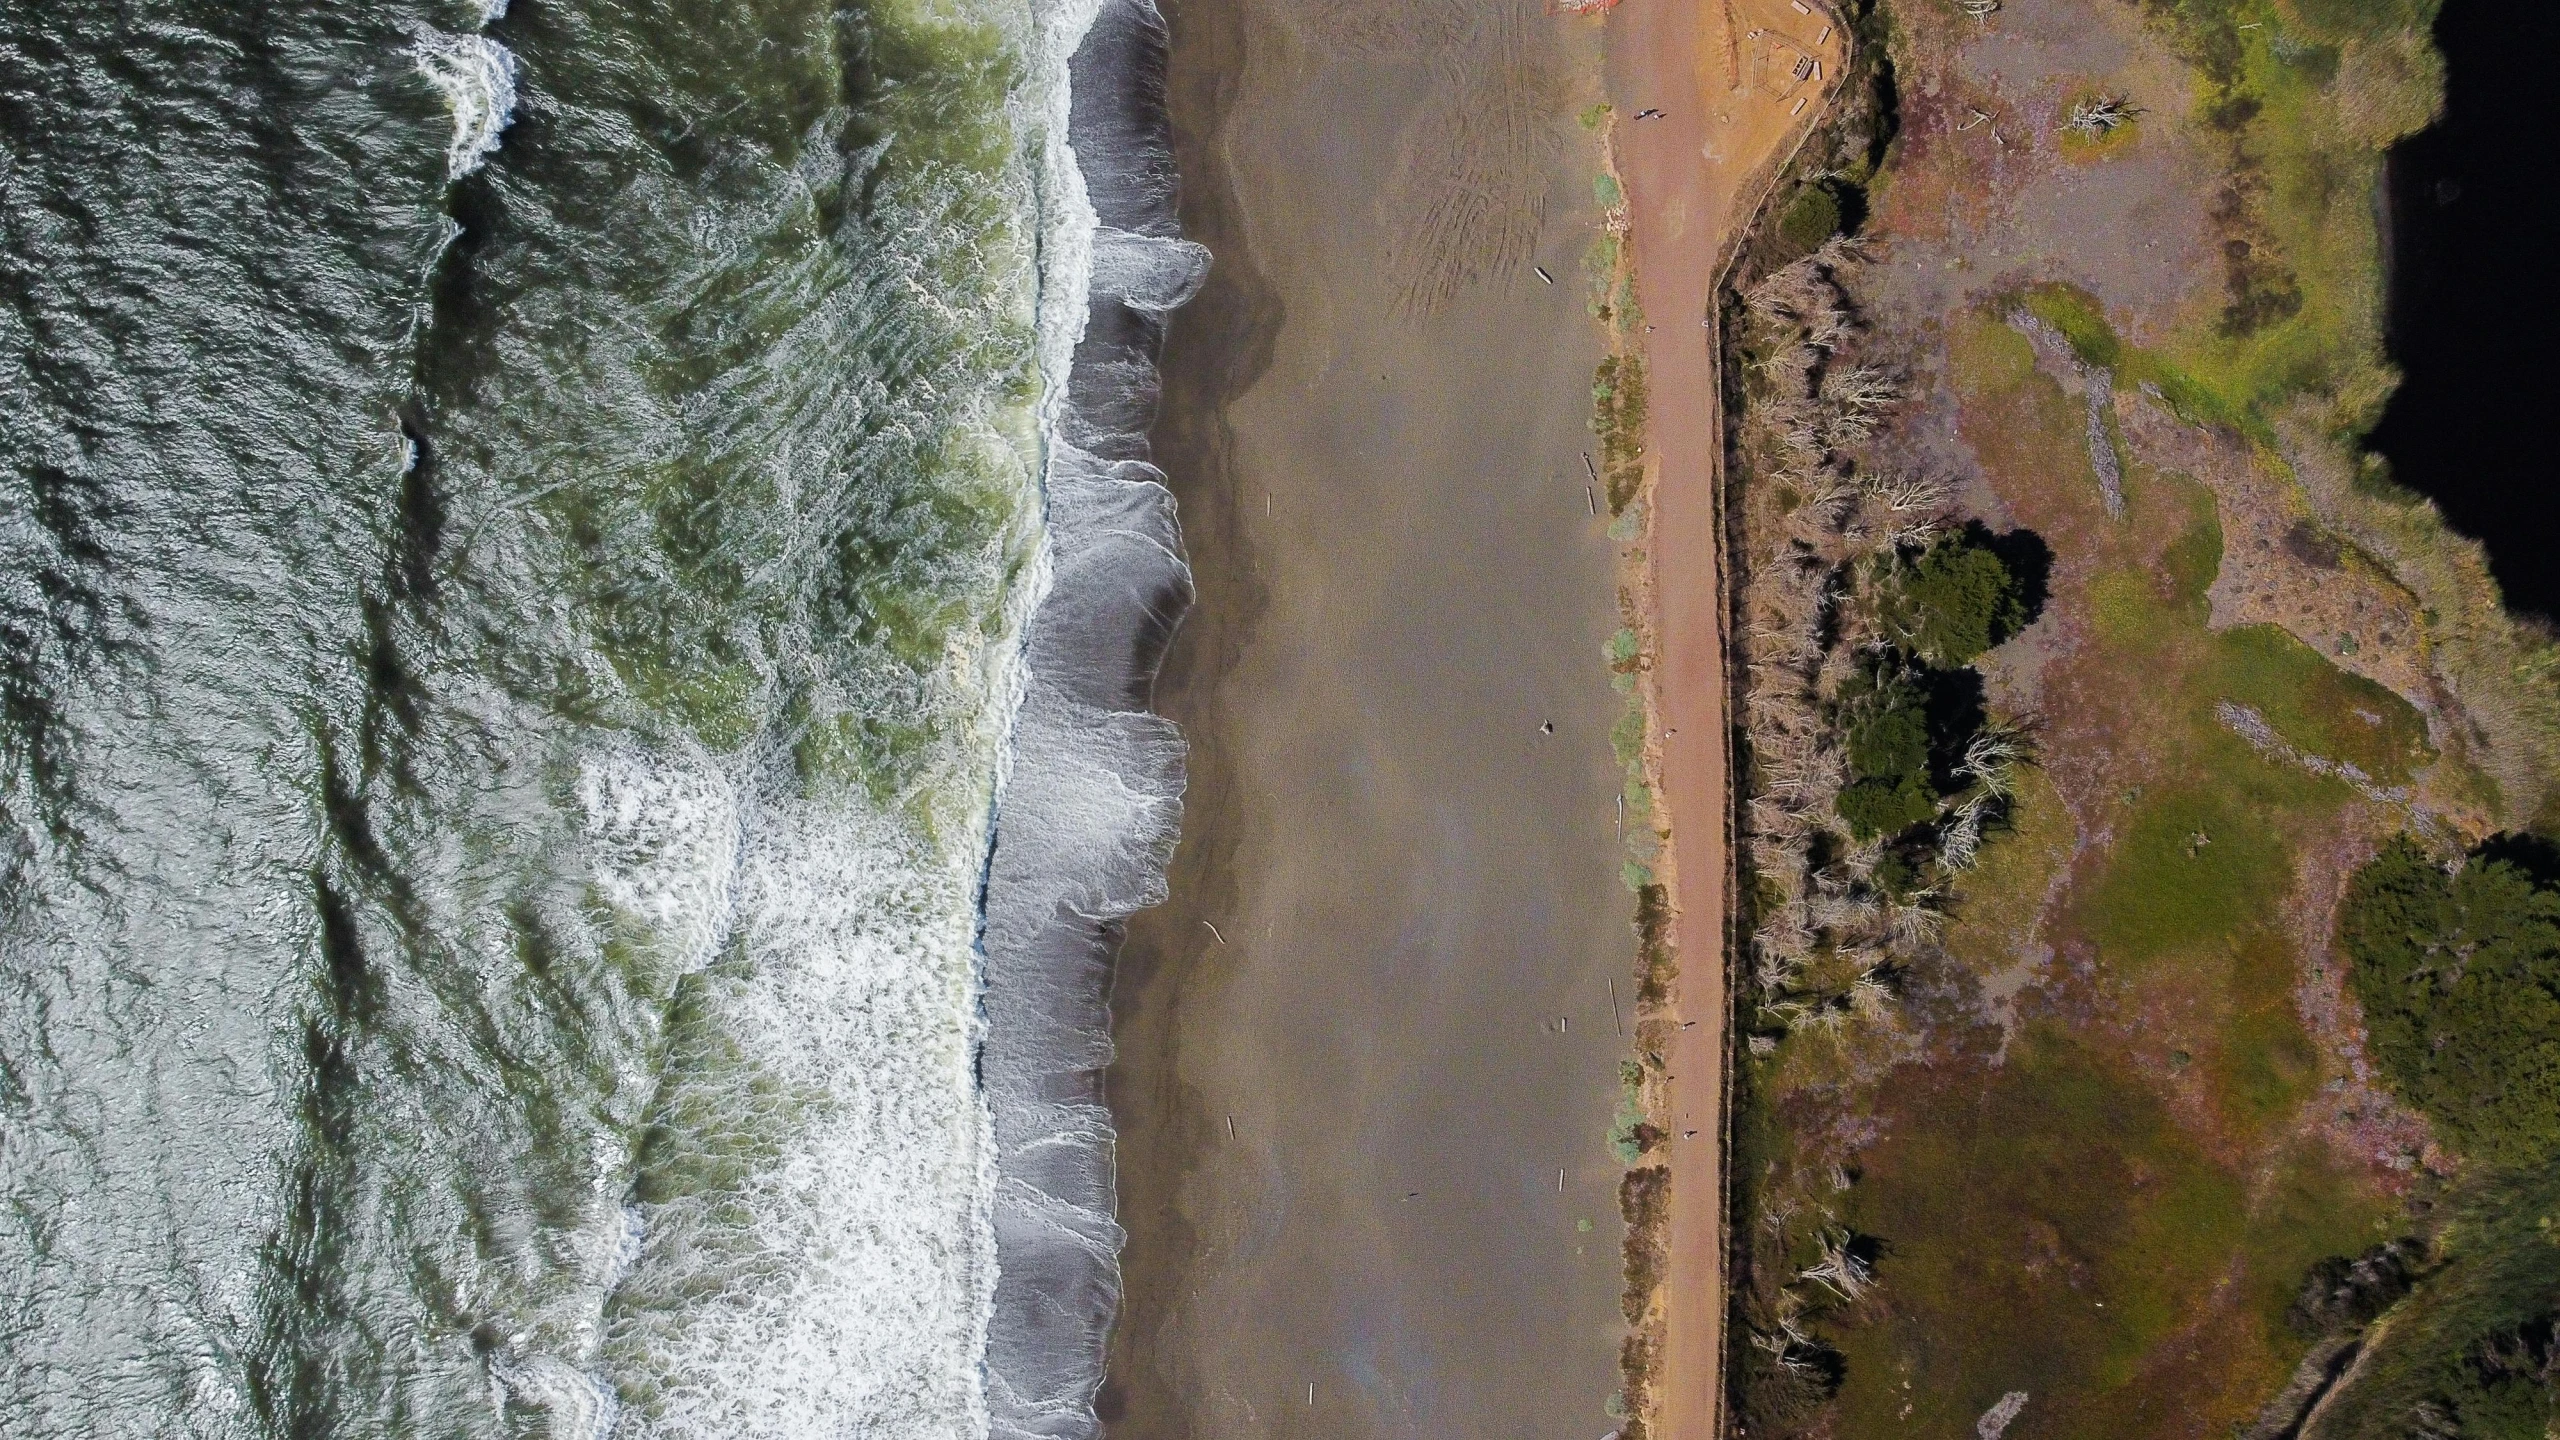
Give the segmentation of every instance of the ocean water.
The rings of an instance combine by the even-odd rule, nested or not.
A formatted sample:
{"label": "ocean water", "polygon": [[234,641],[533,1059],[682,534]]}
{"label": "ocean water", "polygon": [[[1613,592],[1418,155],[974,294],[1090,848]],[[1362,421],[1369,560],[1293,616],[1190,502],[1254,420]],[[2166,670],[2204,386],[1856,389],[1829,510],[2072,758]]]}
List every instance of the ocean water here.
{"label": "ocean water", "polygon": [[1086,1435],[1116,1283],[1101,1006],[1114,921],[1153,895],[1179,803],[1180,741],[1142,710],[1156,654],[1188,591],[1169,503],[1143,453],[1159,330],[1206,260],[1174,235],[1154,76],[1162,28],[1145,0],[58,1],[0,8],[0,1110],[0,1431],[13,1436]]}

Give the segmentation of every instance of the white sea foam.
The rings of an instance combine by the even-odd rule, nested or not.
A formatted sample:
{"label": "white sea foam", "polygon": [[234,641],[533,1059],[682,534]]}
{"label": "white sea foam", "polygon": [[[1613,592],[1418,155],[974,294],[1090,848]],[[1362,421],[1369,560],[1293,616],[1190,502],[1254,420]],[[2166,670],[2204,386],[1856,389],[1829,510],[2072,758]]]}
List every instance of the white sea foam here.
{"label": "white sea foam", "polygon": [[849,1433],[966,1440],[985,1432],[977,1372],[990,1247],[981,1216],[991,1158],[986,1116],[974,1089],[968,876],[918,853],[895,829],[830,802],[769,802],[750,813],[736,879],[736,952],[746,962],[695,997],[746,1064],[691,1078],[683,1103],[720,1117],[705,1133],[749,1135],[760,1143],[741,1180],[648,1204],[641,1258],[619,1294],[624,1313],[607,1342],[617,1380],[641,1402],[622,1411],[617,1434],[772,1437]]}
{"label": "white sea foam", "polygon": [[1163,22],[1150,0],[1061,0],[1038,11],[1041,42],[1033,92],[1044,101],[1041,321],[1044,534],[1019,707],[1014,718],[984,905],[986,1038],[978,1065],[992,1116],[997,1182],[991,1209],[998,1269],[985,1363],[989,1433],[1001,1440],[1085,1440],[1101,1433],[1092,1405],[1120,1292],[1112,1127],[1100,1079],[1111,1053],[1106,997],[1119,920],[1159,900],[1179,821],[1184,747],[1172,726],[1142,709],[1160,653],[1191,592],[1170,495],[1146,454],[1162,313],[1187,299],[1205,275],[1207,252],[1174,234],[1172,173],[1161,105]]}
{"label": "white sea foam", "polygon": [[627,1404],[579,1397],[551,1367],[512,1355],[501,1378],[551,1411],[559,1434],[746,1437],[859,1434],[926,1440],[1097,1436],[1092,1405],[1119,1287],[1110,1123],[1099,1081],[1110,1052],[1105,997],[1116,921],[1160,896],[1179,816],[1183,746],[1170,725],[1140,708],[1163,642],[1190,593],[1170,496],[1144,452],[1162,313],[1197,289],[1207,256],[1172,234],[1170,174],[1154,98],[1163,23],[1148,0],[1061,0],[1034,5],[1031,78],[1012,102],[1038,168],[1041,543],[984,649],[949,659],[955,686],[981,697],[974,796],[943,811],[977,819],[938,843],[859,798],[763,794],[703,756],[615,756],[591,764],[580,788],[597,891],[662,964],[695,977],[686,1002],[735,1058],[668,1071],[696,1135],[753,1137],[722,1183],[600,1209],[592,1260],[614,1316],[578,1363]]}
{"label": "white sea foam", "polygon": [[[505,46],[483,34],[422,33],[410,52],[418,70],[444,97],[454,126],[447,152],[448,177],[455,180],[471,173],[499,148],[501,134],[511,121],[515,101],[516,59]],[[484,22],[504,12],[502,0],[488,10]]]}

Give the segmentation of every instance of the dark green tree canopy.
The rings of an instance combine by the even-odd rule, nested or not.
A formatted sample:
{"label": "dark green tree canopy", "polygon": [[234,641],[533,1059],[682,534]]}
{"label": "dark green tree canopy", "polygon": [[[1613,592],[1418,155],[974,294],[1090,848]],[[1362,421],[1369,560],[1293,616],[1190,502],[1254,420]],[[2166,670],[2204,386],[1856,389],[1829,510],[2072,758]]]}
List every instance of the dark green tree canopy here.
{"label": "dark green tree canopy", "polygon": [[1964,666],[2023,627],[2031,618],[2027,583],[1991,544],[1988,534],[1972,530],[1939,539],[1910,563],[1908,569],[1882,593],[1883,622],[1899,642],[1935,666]]}
{"label": "dark green tree canopy", "polygon": [[1858,839],[1897,834],[1934,817],[1939,794],[1930,774],[1931,736],[1926,693],[1907,677],[1886,673],[1855,682],[1843,692],[1842,709],[1850,783],[1837,798],[1837,811]]}
{"label": "dark green tree canopy", "polygon": [[2560,1154],[2560,889],[2511,858],[2477,853],[2451,874],[2403,836],[2355,876],[2340,916],[2340,939],[2354,965],[2353,983],[2366,1015],[2374,1055],[2401,1096],[2435,1122],[2446,1139],[2468,1156],[2496,1165],[2526,1164]]}

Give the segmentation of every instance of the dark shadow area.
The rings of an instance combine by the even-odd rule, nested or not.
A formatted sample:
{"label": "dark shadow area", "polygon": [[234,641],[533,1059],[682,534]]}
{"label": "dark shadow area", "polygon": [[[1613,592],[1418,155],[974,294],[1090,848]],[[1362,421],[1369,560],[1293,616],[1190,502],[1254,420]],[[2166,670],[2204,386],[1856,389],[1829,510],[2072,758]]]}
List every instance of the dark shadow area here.
{"label": "dark shadow area", "polygon": [[2560,63],[2560,7],[2448,0],[2435,31],[2448,63],[2448,110],[2440,125],[2399,145],[2389,158],[2390,350],[2407,377],[2371,437],[2398,481],[2435,499],[2456,529],[2481,539],[2511,607],[2560,616],[2560,574],[2543,559],[2560,543],[2560,486],[2555,486],[2546,415],[2560,372],[2551,337],[2560,326],[2560,273],[2546,259],[2560,242],[2560,196],[2552,188],[2545,108],[2552,68]]}
{"label": "dark shadow area", "polygon": [[1940,794],[1954,794],[1967,783],[1957,770],[1969,743],[1988,720],[1985,685],[1981,672],[1968,666],[1951,669],[1923,669],[1921,673],[1929,740],[1931,781]]}
{"label": "dark shadow area", "polygon": [[2033,624],[2040,616],[2049,598],[2053,554],[2049,545],[2036,532],[2022,528],[1995,534],[1977,520],[1968,525],[1968,537],[1994,554],[2017,580],[2019,601],[2025,615],[2016,628],[2021,629]]}
{"label": "dark shadow area", "polygon": [[2542,836],[2525,832],[2510,832],[2491,837],[2474,851],[2475,859],[2502,862],[2512,866],[2543,886],[2560,888],[2560,845]]}

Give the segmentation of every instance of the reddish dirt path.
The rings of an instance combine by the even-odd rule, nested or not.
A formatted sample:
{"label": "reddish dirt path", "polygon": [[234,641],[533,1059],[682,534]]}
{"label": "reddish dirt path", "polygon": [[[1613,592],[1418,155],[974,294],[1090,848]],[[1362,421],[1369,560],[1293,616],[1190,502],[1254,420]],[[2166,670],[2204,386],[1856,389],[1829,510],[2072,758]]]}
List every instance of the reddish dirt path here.
{"label": "reddish dirt path", "polygon": [[[1846,54],[1846,36],[1828,11],[1792,0],[1625,0],[1609,20],[1609,89],[1622,117],[1658,108],[1661,116],[1620,122],[1617,161],[1626,188],[1649,377],[1650,539],[1663,800],[1675,837],[1670,874],[1681,975],[1675,1007],[1696,1025],[1679,1031],[1668,1059],[1675,1135],[1695,1129],[1695,1139],[1674,1139],[1665,1339],[1655,1434],[1665,1440],[1710,1440],[1721,1432],[1725,1241],[1723,1167],[1729,1015],[1723,935],[1728,883],[1727,698],[1720,493],[1723,455],[1715,297],[1739,239],[1784,159],[1821,114]],[[1797,70],[1809,58],[1819,69],[1799,80]]]}

